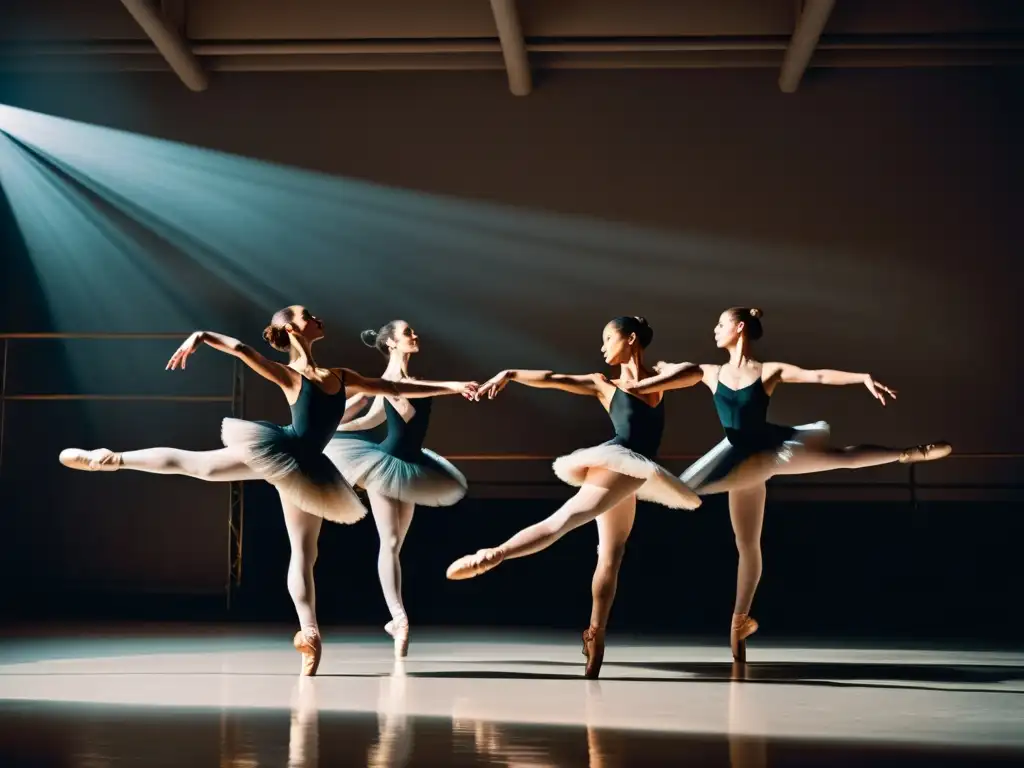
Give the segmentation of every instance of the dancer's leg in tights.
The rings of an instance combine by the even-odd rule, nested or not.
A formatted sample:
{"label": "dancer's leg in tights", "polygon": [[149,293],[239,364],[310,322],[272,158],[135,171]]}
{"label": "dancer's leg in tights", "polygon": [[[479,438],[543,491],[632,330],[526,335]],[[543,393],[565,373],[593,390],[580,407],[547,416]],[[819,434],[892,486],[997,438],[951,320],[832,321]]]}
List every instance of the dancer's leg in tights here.
{"label": "dancer's leg in tights", "polygon": [[765,483],[759,485],[729,492],[729,510],[738,553],[737,585],[734,614],[748,614],[761,576],[762,569],[761,536],[765,508],[766,490]]}
{"label": "dancer's leg in tights", "polygon": [[598,516],[596,520],[599,538],[598,559],[592,581],[592,611],[590,623],[592,627],[605,629],[616,593],[619,572],[625,551],[626,543],[629,537],[634,523],[636,508],[636,496],[631,494],[610,509]]}
{"label": "dancer's leg in tights", "polygon": [[315,599],[314,568],[318,551],[318,539],[322,523],[322,518],[304,512],[282,499],[286,527],[291,549],[287,580],[288,591],[294,603],[301,629],[306,634],[318,634]]}
{"label": "dancer's leg in tights", "polygon": [[147,449],[122,452],[120,468],[157,474],[182,475],[213,482],[230,482],[259,479],[259,475],[248,467],[243,460],[245,453],[237,448],[225,448],[209,451],[190,451],[166,447],[156,447]]}
{"label": "dancer's leg in tights", "polygon": [[632,477],[601,468],[593,468],[588,471],[584,484],[577,493],[548,518],[521,531],[498,547],[505,559],[522,557],[536,553],[548,547],[568,532],[594,519],[613,508],[628,497],[632,496],[646,480]]}
{"label": "dancer's leg in tights", "polygon": [[765,454],[753,456],[742,463],[723,479],[706,485],[699,489],[700,496],[758,487],[775,475],[798,475],[842,469],[857,469],[899,462],[904,450],[868,445],[840,448],[812,445],[794,450],[793,456],[788,461],[777,461],[774,456]]}
{"label": "dancer's leg in tights", "polygon": [[369,495],[371,510],[379,535],[378,573],[383,593],[392,618],[395,622],[407,617],[402,598],[402,577],[400,559],[400,552],[410,526],[415,507],[412,503],[395,500],[371,493]]}

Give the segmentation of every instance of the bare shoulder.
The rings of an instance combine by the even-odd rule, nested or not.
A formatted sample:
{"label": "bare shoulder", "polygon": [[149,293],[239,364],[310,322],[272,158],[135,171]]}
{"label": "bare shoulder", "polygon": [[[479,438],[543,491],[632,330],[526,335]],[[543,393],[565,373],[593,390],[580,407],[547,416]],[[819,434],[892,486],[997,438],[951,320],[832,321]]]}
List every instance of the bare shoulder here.
{"label": "bare shoulder", "polygon": [[719,378],[722,366],[718,364],[701,364],[700,367],[702,371],[702,383],[712,389],[714,389]]}

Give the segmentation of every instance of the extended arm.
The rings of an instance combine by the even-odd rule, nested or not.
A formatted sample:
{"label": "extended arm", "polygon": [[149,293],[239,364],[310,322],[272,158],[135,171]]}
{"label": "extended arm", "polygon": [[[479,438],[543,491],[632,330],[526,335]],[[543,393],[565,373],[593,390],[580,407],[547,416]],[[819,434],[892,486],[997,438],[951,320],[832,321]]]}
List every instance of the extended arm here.
{"label": "extended arm", "polygon": [[469,398],[475,395],[478,386],[473,382],[421,382],[409,380],[391,381],[379,378],[364,377],[349,369],[339,369],[339,373],[343,376],[347,391],[369,395],[385,395],[418,398],[452,394],[460,394]]}
{"label": "extended arm", "polygon": [[810,370],[786,363],[764,363],[763,377],[766,382],[815,384],[836,386],[857,385],[864,385],[873,396],[884,405],[886,404],[885,395],[896,399],[896,391],[874,380],[870,374],[849,372],[829,369],[818,369]]}
{"label": "extended arm", "polygon": [[231,355],[241,360],[251,369],[263,377],[286,389],[294,386],[295,378],[299,374],[281,363],[267,359],[253,348],[234,338],[225,335],[207,331],[196,331],[177,350],[167,364],[166,370],[174,370],[179,367],[185,369],[187,359],[196,351],[201,344],[205,344],[217,350]]}
{"label": "extended arm", "polygon": [[508,382],[513,381],[529,387],[545,389],[557,389],[574,394],[596,396],[600,393],[600,382],[605,378],[599,374],[584,374],[580,375],[560,374],[545,370],[532,370],[513,369],[502,371],[479,388],[477,399],[485,395],[492,398],[506,386]]}
{"label": "extended arm", "polygon": [[637,381],[633,386],[628,388],[632,392],[640,395],[651,394],[676,389],[692,387],[702,381],[704,374],[704,366],[687,362],[682,363],[668,363],[660,366],[656,375]]}

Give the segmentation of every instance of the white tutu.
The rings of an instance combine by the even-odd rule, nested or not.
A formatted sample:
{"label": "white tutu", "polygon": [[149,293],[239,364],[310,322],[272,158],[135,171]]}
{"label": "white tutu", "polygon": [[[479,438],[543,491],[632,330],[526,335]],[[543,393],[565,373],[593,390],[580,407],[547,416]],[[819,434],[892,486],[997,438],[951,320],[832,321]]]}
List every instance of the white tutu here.
{"label": "white tutu", "polygon": [[432,451],[420,449],[412,460],[405,460],[382,450],[378,444],[358,439],[336,438],[325,448],[325,453],[350,484],[391,499],[432,507],[449,506],[464,498],[467,488],[466,478],[454,465]]}
{"label": "white tutu", "polygon": [[573,487],[583,486],[588,468],[601,467],[624,475],[647,480],[635,493],[639,499],[653,502],[675,509],[695,509],[701,505],[700,497],[678,478],[655,462],[616,443],[611,442],[578,450],[566,456],[560,457],[552,464],[557,477]]}
{"label": "white tutu", "polygon": [[756,448],[751,447],[745,448],[735,446],[727,437],[687,469],[681,476],[681,481],[701,494],[728,491],[727,483],[721,483],[738,467],[752,457],[768,457],[770,461],[779,466],[791,460],[796,453],[804,449],[810,444],[827,440],[830,432],[830,425],[823,421],[791,427],[769,425],[778,438],[769,445]]}
{"label": "white tutu", "polygon": [[225,418],[222,423],[222,442],[226,447],[243,449],[246,455],[245,463],[267,481],[276,487],[284,499],[304,512],[338,523],[347,524],[356,522],[366,516],[366,509],[355,492],[330,460],[320,451],[297,438],[288,428],[267,422]]}

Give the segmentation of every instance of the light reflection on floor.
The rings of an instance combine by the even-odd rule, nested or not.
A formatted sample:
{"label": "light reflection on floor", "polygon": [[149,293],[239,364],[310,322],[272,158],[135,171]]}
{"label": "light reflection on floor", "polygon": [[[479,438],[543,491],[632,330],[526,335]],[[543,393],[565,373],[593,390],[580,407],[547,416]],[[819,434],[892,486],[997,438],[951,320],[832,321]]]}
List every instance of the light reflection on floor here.
{"label": "light reflection on floor", "polygon": [[70,765],[94,768],[111,764],[256,766],[397,765],[728,765],[739,768],[802,764],[863,765],[920,759],[930,765],[978,765],[1024,757],[1024,653],[775,647],[751,647],[751,663],[740,668],[729,663],[727,648],[685,644],[610,642],[601,682],[584,681],[576,637],[511,637],[501,642],[467,634],[416,633],[408,661],[394,663],[387,643],[374,635],[331,633],[318,679],[297,679],[298,659],[285,634],[204,631],[191,636],[179,628],[170,633],[154,629],[140,636],[0,640],[0,765]]}

